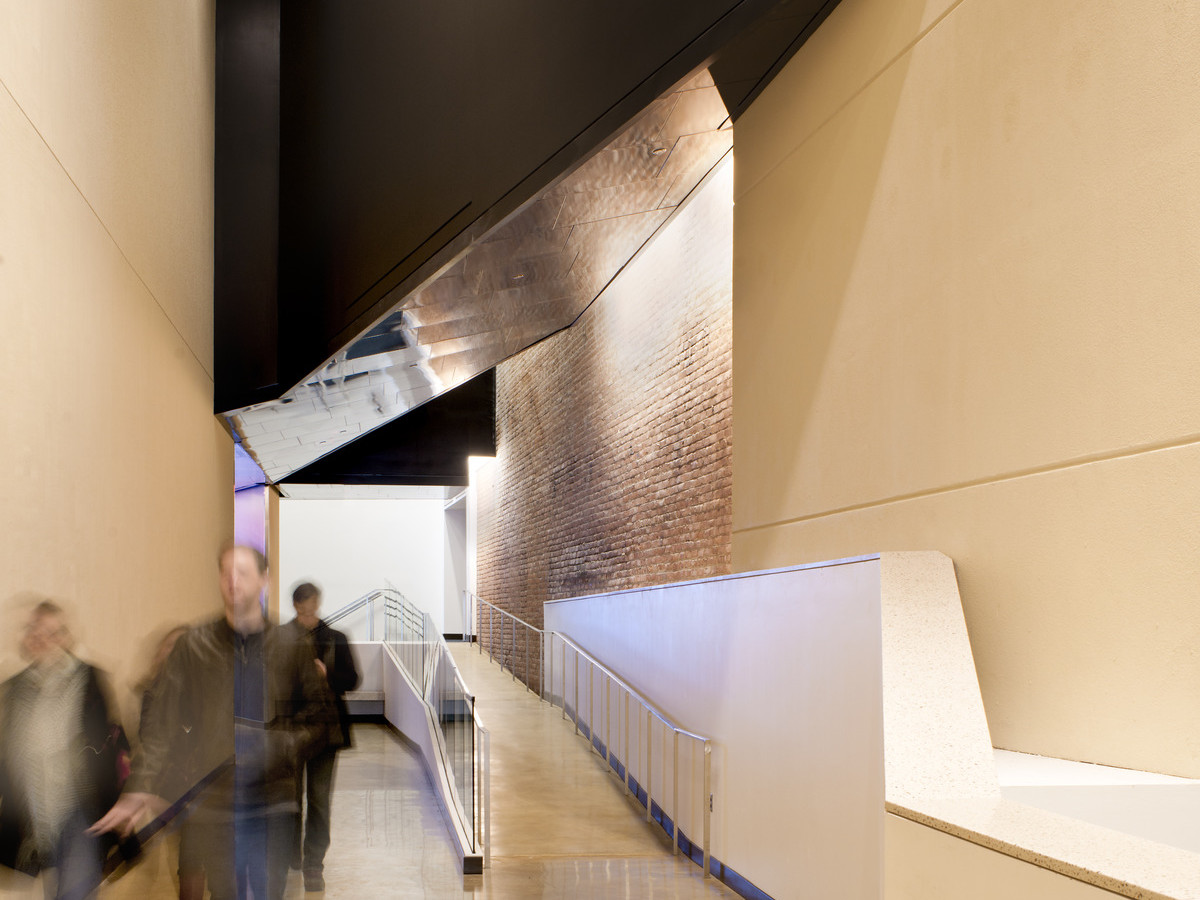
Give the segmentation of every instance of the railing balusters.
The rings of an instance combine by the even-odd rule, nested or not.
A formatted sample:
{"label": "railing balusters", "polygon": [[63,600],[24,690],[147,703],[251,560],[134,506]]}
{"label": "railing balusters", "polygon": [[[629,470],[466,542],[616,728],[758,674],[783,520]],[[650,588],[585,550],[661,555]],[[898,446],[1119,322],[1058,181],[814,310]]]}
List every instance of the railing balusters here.
{"label": "railing balusters", "polygon": [[[622,702],[624,723],[623,791],[630,795],[637,780],[645,791],[646,821],[653,820],[654,790],[654,724],[656,719],[662,724],[662,777],[658,787],[663,829],[670,817],[673,854],[682,852],[679,736],[692,742],[687,782],[689,794],[695,791],[697,779],[694,752],[697,744],[703,745],[703,773],[700,797],[703,837],[703,875],[710,878],[712,801],[711,740],[673,725],[643,697],[610,671],[595,661],[564,635],[546,632],[472,594],[479,623],[479,651],[482,655],[483,609],[487,607],[489,660],[511,668],[514,680],[520,678],[528,690],[533,691],[531,633],[538,634],[538,694],[544,701],[561,704],[563,720],[568,718],[568,678],[572,679],[573,712],[571,716],[577,736],[586,727],[589,744],[615,769],[612,744],[622,745]],[[604,722],[597,727],[595,684],[596,670],[604,681],[599,713]],[[612,727],[611,692],[615,683],[620,692],[615,738]],[[524,634],[524,670],[517,672],[519,651],[517,631],[520,626]],[[586,714],[581,706],[581,665],[587,665]],[[636,703],[646,710],[644,738],[641,732],[643,718],[632,709]],[[667,765],[671,765],[669,811],[667,808]],[[573,665],[567,669],[568,644],[574,656]],[[511,619],[512,636],[504,635],[507,620]],[[500,614],[500,632],[497,640],[495,615]],[[631,754],[636,751],[645,758],[635,763]],[[694,808],[688,822],[695,825]],[[603,746],[603,751],[596,747],[597,739]],[[561,655],[556,663],[556,648]],[[557,637],[562,649],[554,644]]]}
{"label": "railing balusters", "polygon": [[[551,665],[547,700],[553,704],[560,696],[564,719],[567,715],[567,677],[566,653],[569,645],[574,657],[574,717],[576,734],[581,734],[583,687],[580,682],[579,665],[588,665],[588,682],[585,701],[589,706],[586,713],[587,735],[593,750],[598,737],[605,748],[601,753],[615,771],[619,765],[612,758],[613,741],[624,747],[623,791],[628,795],[634,793],[635,782],[645,793],[645,816],[647,822],[653,821],[655,798],[655,720],[661,724],[661,777],[657,786],[661,825],[673,842],[673,854],[683,853],[681,781],[685,781],[695,801],[690,806],[689,824],[695,825],[696,803],[702,806],[702,844],[704,877],[710,877],[712,799],[711,740],[673,724],[647,700],[612,672],[592,658],[564,635],[549,631],[549,659],[553,661],[556,638],[562,645],[561,669]],[[681,773],[679,737],[687,738],[691,743],[687,778]],[[599,700],[604,723],[598,727],[594,681],[596,674],[604,680],[604,695]],[[612,732],[611,691],[614,684],[620,692],[615,739]],[[698,744],[704,748],[702,781],[696,771],[695,751]],[[647,712],[644,718],[632,708],[635,703]],[[634,751],[641,757],[636,762],[632,757]],[[689,843],[694,847],[696,843],[694,836]],[[668,831],[667,818],[672,822]]]}

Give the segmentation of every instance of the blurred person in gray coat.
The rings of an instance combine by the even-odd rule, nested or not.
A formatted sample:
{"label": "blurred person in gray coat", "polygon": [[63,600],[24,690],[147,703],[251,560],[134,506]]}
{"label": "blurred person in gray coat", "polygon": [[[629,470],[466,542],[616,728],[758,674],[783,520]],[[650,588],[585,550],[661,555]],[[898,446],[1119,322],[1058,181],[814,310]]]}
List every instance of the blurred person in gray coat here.
{"label": "blurred person in gray coat", "polygon": [[88,825],[116,800],[128,768],[128,744],[117,720],[108,687],[100,671],[73,655],[70,632],[62,608],[51,600],[42,600],[31,610],[19,647],[29,666],[0,686],[0,864],[32,876],[47,870],[46,896],[65,900],[90,896],[100,883],[105,852],[112,840],[87,833]]}

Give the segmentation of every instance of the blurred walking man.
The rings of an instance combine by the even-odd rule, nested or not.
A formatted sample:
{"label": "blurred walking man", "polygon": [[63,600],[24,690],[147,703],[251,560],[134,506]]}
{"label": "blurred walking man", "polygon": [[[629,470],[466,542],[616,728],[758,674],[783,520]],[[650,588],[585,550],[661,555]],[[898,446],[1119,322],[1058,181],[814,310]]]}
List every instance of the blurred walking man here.
{"label": "blurred walking man", "polygon": [[142,751],[120,801],[92,827],[95,832],[115,831],[124,835],[132,831],[182,766],[191,785],[232,759],[233,763],[199,798],[184,827],[184,839],[192,842],[198,859],[203,863],[212,900],[244,900],[252,894],[256,900],[279,900],[283,895],[294,832],[296,771],[308,757],[322,748],[336,723],[332,697],[307,645],[266,621],[261,600],[268,581],[266,560],[256,549],[232,545],[220,554],[219,565],[223,615],[182,635],[164,665],[161,685],[145,714]]}
{"label": "blurred walking man", "polygon": [[350,746],[350,722],[344,694],[358,686],[359,676],[345,635],[330,626],[317,616],[321,601],[321,590],[311,583],[303,583],[292,592],[296,617],[288,626],[298,640],[311,639],[317,665],[326,678],[336,703],[342,739],[331,739],[325,748],[310,758],[296,779],[297,802],[302,807],[298,814],[294,860],[299,862],[303,872],[306,891],[324,891],[323,861],[330,842],[331,798],[336,766],[337,749]]}

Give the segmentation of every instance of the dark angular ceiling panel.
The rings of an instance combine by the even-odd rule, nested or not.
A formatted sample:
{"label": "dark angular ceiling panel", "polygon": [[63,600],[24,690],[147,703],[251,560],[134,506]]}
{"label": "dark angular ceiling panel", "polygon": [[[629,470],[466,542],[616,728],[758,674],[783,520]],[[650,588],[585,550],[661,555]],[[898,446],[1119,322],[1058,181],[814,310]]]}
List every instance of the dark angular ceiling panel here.
{"label": "dark angular ceiling panel", "polygon": [[732,118],[831,9],[834,0],[612,0],[405,4],[387,0],[218,0],[217,217],[217,406],[273,482],[481,373],[574,320],[730,150]]}

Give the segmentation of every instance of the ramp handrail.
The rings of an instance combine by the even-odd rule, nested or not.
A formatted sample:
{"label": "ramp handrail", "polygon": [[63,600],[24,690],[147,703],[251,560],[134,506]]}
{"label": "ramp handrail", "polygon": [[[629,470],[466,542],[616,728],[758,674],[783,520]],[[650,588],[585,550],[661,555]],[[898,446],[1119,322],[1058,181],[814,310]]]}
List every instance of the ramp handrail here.
{"label": "ramp handrail", "polygon": [[[543,700],[562,707],[564,719],[570,714],[578,734],[582,734],[622,780],[626,794],[632,794],[645,805],[647,821],[656,820],[671,839],[676,854],[687,842],[687,855],[702,866],[704,877],[709,877],[711,856],[712,776],[712,739],[678,726],[651,701],[564,634],[545,631],[470,592],[463,591],[463,621],[474,628],[474,636],[482,655],[486,641],[489,659],[512,671],[514,680],[520,680]],[[698,810],[701,821],[700,859],[695,858],[696,842],[688,838],[680,824],[685,820],[695,824]],[[680,783],[686,768],[693,788],[681,798]],[[655,730],[662,734],[661,762],[655,763]],[[586,713],[581,710],[581,665],[586,679]],[[690,742],[691,752],[686,760],[680,753],[680,741]],[[612,694],[617,694],[617,718],[614,739]],[[702,750],[702,761],[698,778],[694,752]],[[602,685],[597,716],[596,681]],[[523,673],[517,670],[523,655]],[[656,766],[660,773],[657,783],[654,777]],[[568,673],[568,653],[573,666]],[[670,785],[669,804],[665,788]],[[623,741],[623,750],[614,751]]]}
{"label": "ramp handrail", "polygon": [[[465,622],[471,622],[475,628],[474,636],[478,641],[479,651],[482,655],[485,637],[483,628],[485,613],[488,625],[486,632],[489,660],[495,661],[498,656],[501,669],[508,668],[512,673],[514,679],[522,682],[527,688],[544,698],[544,685],[542,660],[545,646],[543,630],[472,593],[464,591]],[[518,663],[524,657],[524,670],[518,673]],[[495,637],[497,621],[499,625],[499,638]],[[468,608],[474,606],[473,612]]]}
{"label": "ramp handrail", "polygon": [[[564,634],[549,631],[546,667],[549,673],[548,695],[542,697],[552,705],[561,705],[564,719],[568,717],[568,693],[574,701],[571,710],[577,734],[582,734],[623,782],[626,795],[632,794],[646,806],[646,821],[657,820],[672,841],[674,854],[678,854],[685,839],[688,843],[687,856],[702,865],[704,878],[710,876],[711,820],[713,804],[711,762],[713,740],[678,726],[652,702]],[[701,811],[702,861],[695,858],[695,841],[686,837],[679,825],[683,819],[694,823],[698,807]],[[654,722],[660,723],[662,760],[658,765],[662,775],[655,784]],[[693,787],[690,795],[680,796],[681,771],[686,767]],[[691,742],[692,751],[687,760],[680,756],[680,738]],[[695,748],[702,748],[702,771],[696,779]],[[614,736],[612,691],[617,691],[616,727]],[[559,667],[555,666],[555,651],[561,649]],[[603,687],[597,699],[597,678]],[[614,748],[621,749],[621,756],[614,754]],[[568,668],[568,650],[573,664]],[[580,697],[584,678],[587,686]],[[581,678],[580,666],[586,669]]]}
{"label": "ramp handrail", "polygon": [[386,589],[376,589],[348,603],[329,615],[322,617],[327,625],[332,625],[365,607],[372,612],[368,617],[368,640],[374,640],[374,623],[375,617],[373,613],[374,603],[384,596]]}

